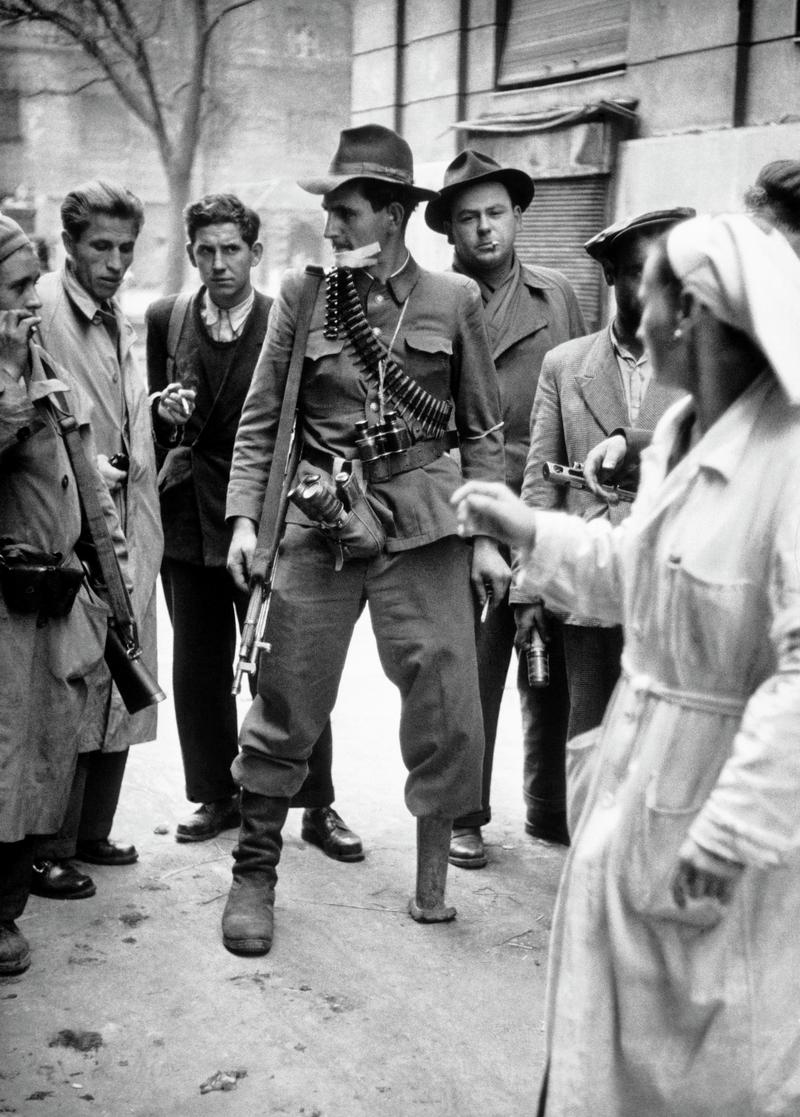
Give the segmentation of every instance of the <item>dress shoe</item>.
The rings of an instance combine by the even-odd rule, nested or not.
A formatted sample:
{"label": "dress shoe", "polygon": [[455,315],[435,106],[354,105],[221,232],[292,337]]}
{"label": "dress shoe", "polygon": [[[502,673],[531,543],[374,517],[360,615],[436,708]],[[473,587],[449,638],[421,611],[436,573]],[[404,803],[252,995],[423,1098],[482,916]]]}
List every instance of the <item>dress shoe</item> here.
{"label": "dress shoe", "polygon": [[30,957],[29,944],[13,921],[0,921],[0,976],[8,976],[22,973],[30,966]]}
{"label": "dress shoe", "polygon": [[132,864],[138,860],[138,853],[133,845],[122,845],[112,840],[105,839],[78,841],[76,845],[76,858],[85,863],[110,866],[119,866]]}
{"label": "dress shoe", "polygon": [[241,820],[237,796],[202,804],[193,815],[177,824],[175,837],[177,842],[197,842],[211,839],[226,830],[239,826]]}
{"label": "dress shoe", "polygon": [[97,890],[93,881],[89,876],[81,873],[71,861],[56,861],[42,860],[34,862],[31,880],[31,892],[40,897],[68,900],[92,897]]}
{"label": "dress shoe", "polygon": [[326,855],[336,860],[347,862],[362,861],[364,856],[361,838],[349,829],[337,812],[331,806],[304,810],[301,828],[302,839],[321,848]]}
{"label": "dress shoe", "polygon": [[463,827],[454,829],[451,833],[448,862],[457,867],[469,869],[477,869],[483,867],[488,863],[480,827]]}

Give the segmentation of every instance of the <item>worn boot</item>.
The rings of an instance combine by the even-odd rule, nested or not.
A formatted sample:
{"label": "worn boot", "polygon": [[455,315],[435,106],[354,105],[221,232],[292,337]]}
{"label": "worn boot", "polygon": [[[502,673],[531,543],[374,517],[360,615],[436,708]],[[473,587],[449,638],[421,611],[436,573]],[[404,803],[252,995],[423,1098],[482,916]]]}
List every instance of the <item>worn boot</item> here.
{"label": "worn boot", "polygon": [[223,945],[234,954],[253,956],[267,954],[272,944],[274,893],[277,876],[276,870],[282,846],[282,830],[289,808],[289,799],[263,796],[241,789],[241,824],[238,844],[234,852],[233,881],[222,919]]}
{"label": "worn boot", "polygon": [[452,819],[426,817],[417,819],[417,870],[416,895],[409,901],[408,912],[419,923],[447,922],[455,918],[457,909],[444,905],[444,898],[452,823]]}

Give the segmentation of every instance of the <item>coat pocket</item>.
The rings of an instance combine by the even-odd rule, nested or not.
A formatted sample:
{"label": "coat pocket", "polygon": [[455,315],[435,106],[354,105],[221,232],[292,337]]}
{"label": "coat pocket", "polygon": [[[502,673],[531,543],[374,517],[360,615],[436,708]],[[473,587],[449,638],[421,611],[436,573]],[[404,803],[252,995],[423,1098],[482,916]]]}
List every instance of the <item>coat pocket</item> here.
{"label": "coat pocket", "polygon": [[83,588],[76,598],[71,612],[67,618],[48,621],[49,635],[49,669],[54,678],[69,680],[85,676],[103,660],[107,631],[109,611],[103,602]]}

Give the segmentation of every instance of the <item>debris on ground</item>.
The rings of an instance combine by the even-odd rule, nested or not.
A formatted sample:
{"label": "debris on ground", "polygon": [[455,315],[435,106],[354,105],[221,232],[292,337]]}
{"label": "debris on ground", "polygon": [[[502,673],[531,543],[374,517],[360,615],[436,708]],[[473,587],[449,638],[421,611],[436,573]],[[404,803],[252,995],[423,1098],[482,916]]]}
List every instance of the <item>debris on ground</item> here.
{"label": "debris on ground", "polygon": [[149,918],[147,914],[137,910],[123,912],[119,917],[119,919],[126,927],[134,927],[143,921]]}
{"label": "debris on ground", "polygon": [[164,835],[169,833],[169,827],[164,824],[160,824],[154,827],[153,833],[157,835]]}
{"label": "debris on ground", "polygon": [[103,1039],[101,1033],[94,1031],[78,1031],[71,1029],[61,1029],[49,1042],[50,1047],[60,1046],[73,1048],[78,1051],[86,1053],[90,1051],[97,1050],[103,1045]]}
{"label": "debris on ground", "polygon": [[240,1078],[244,1078],[247,1074],[247,1070],[242,1068],[224,1071],[221,1070],[212,1075],[200,1085],[200,1091],[202,1095],[212,1091],[227,1091],[235,1089]]}

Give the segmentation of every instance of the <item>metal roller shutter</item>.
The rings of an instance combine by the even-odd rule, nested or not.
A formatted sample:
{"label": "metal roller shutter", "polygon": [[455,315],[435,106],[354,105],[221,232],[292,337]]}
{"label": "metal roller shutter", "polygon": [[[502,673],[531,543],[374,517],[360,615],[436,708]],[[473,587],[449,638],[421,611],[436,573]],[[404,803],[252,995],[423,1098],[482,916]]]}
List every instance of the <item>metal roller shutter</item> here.
{"label": "metal roller shutter", "polygon": [[627,58],[631,0],[511,0],[497,82],[500,87],[558,80],[582,74],[614,69],[625,65]]}
{"label": "metal roller shutter", "polygon": [[600,266],[585,253],[583,244],[607,224],[607,176],[537,180],[535,197],[530,207],[523,215],[522,226],[516,242],[517,252],[523,263],[537,264],[554,268],[564,273],[574,287],[590,331],[599,328],[601,311],[601,290],[604,282]]}

